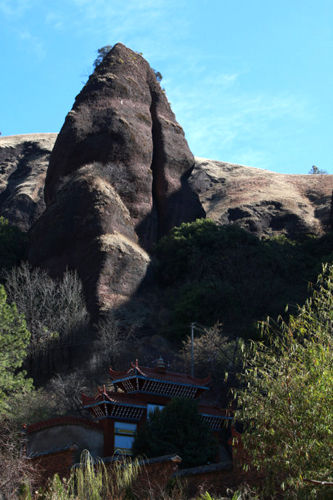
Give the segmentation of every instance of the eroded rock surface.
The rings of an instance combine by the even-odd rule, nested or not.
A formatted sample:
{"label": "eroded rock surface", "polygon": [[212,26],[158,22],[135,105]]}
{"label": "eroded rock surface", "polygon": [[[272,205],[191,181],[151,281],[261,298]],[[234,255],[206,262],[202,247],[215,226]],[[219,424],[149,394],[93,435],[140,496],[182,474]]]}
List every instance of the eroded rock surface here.
{"label": "eroded rock surface", "polygon": [[207,216],[220,224],[236,224],[260,236],[271,236],[275,234],[285,234],[290,237],[294,237],[304,233],[320,235],[331,226],[331,202],[333,186],[333,175],[292,175],[276,173],[261,169],[200,158],[196,158],[196,163],[190,178],[190,183],[192,187],[198,194]]}
{"label": "eroded rock surface", "polygon": [[45,187],[46,211],[31,232],[30,259],[32,263],[47,267],[52,274],[60,274],[67,267],[78,269],[83,282],[90,311],[94,313],[117,305],[134,293],[144,278],[150,261],[148,252],[160,237],[175,225],[204,216],[198,196],[192,191],[187,180],[195,161],[189,149],[182,129],[177,122],[164,93],[157,82],[153,71],[142,57],[121,44],[117,44],[98,67],[76,99],[57,138],[50,160]]}
{"label": "eroded rock surface", "polygon": [[0,137],[0,214],[8,219],[10,223],[15,225],[24,231],[28,231],[34,222],[38,219],[45,208],[44,197],[44,187],[47,168],[51,151],[52,151],[57,134],[30,134],[2,137]]}

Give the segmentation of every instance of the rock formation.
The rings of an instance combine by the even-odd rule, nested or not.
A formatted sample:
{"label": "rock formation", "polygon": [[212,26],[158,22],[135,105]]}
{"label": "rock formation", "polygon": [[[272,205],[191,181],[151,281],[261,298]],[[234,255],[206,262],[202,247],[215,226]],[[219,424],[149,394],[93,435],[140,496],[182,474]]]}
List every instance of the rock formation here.
{"label": "rock formation", "polygon": [[0,214],[8,219],[10,223],[17,226],[24,231],[28,231],[34,222],[38,219],[45,208],[44,197],[43,195],[46,172],[50,156],[57,134],[29,134],[13,136],[0,137]]}
{"label": "rock formation", "polygon": [[[200,158],[196,157],[194,169],[189,177],[189,183],[194,191],[199,197],[207,216],[220,224],[237,224],[261,237],[277,234],[285,234],[292,237],[304,233],[320,235],[330,226],[331,195],[333,188],[333,175],[295,175],[281,174],[252,167]],[[0,214],[8,218],[11,223],[27,231],[45,209],[44,196],[44,185],[48,162],[57,134],[49,134],[34,134],[0,137]]]}
{"label": "rock formation", "polygon": [[193,158],[180,127],[152,70],[142,57],[118,43],[97,68],[77,98],[59,134],[34,134],[0,138],[0,214],[25,231],[30,229],[31,243],[29,258],[32,264],[46,267],[52,275],[60,275],[67,267],[77,269],[83,282],[89,310],[94,314],[121,304],[134,294],[146,277],[150,261],[149,252],[160,237],[182,222],[206,216],[221,224],[237,224],[261,237],[279,234],[295,237],[301,233],[321,234],[328,229],[333,214],[331,202],[333,175],[284,175],[250,167],[197,158]]}
{"label": "rock formation", "polygon": [[148,252],[159,238],[175,225],[204,216],[198,197],[190,188],[187,180],[194,164],[194,159],[187,145],[182,128],[178,125],[164,93],[156,80],[154,72],[142,57],[121,44],[117,44],[98,67],[76,99],[57,138],[50,160],[45,186],[46,210],[31,231],[30,262],[44,266],[54,275],[62,273],[66,267],[77,269],[83,281],[89,309],[93,313],[115,306],[133,294],[145,277],[149,260]]}
{"label": "rock formation", "polygon": [[200,158],[196,158],[196,163],[190,178],[190,183],[193,189],[198,194],[207,216],[220,224],[236,224],[254,233],[260,237],[278,234],[285,234],[292,238],[305,233],[317,235],[323,234],[331,225],[331,203],[333,187],[333,175],[293,175],[276,173],[261,169]]}

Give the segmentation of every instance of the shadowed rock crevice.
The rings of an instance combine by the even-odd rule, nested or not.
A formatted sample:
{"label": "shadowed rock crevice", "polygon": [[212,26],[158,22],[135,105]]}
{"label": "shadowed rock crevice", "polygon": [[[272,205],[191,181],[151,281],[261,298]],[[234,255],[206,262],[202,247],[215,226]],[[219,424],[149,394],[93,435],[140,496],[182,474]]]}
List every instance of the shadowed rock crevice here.
{"label": "shadowed rock crevice", "polygon": [[153,202],[152,213],[156,210],[158,223],[157,230],[157,239],[161,237],[165,232],[163,216],[165,202],[165,198],[167,194],[168,185],[165,176],[164,167],[166,163],[166,158],[161,124],[158,118],[157,111],[158,95],[153,90],[151,93],[151,103],[150,110],[152,122],[152,133],[153,151],[151,168],[153,177],[152,188],[152,196]]}

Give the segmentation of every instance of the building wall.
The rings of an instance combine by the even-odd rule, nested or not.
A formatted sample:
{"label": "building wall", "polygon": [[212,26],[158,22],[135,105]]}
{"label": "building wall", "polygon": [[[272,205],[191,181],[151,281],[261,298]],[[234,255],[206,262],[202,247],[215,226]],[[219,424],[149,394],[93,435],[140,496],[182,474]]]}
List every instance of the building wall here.
{"label": "building wall", "polygon": [[27,455],[32,456],[41,454],[64,448],[75,444],[77,448],[74,454],[74,461],[79,461],[82,450],[88,449],[93,457],[103,457],[104,440],[103,429],[100,430],[79,425],[57,425],[31,432],[27,434]]}
{"label": "building wall", "polygon": [[46,486],[48,480],[52,478],[54,474],[58,474],[60,478],[64,478],[69,476],[71,468],[73,464],[74,460],[74,456],[76,451],[74,447],[68,449],[46,455],[42,455],[38,457],[31,459],[33,464],[35,465],[39,473],[37,481],[39,486]]}

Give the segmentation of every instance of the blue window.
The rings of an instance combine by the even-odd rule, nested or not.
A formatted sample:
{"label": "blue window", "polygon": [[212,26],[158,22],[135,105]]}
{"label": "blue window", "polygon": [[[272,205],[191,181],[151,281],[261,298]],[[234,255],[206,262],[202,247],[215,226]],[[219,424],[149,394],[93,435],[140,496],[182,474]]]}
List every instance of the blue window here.
{"label": "blue window", "polygon": [[114,447],[115,453],[118,453],[130,455],[132,453],[131,449],[134,441],[137,428],[137,424],[135,424],[124,422],[114,422]]}
{"label": "blue window", "polygon": [[165,406],[166,405],[149,404],[148,402],[147,407],[147,416],[149,417],[156,409],[163,410],[163,409]]}

